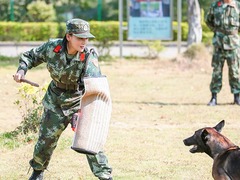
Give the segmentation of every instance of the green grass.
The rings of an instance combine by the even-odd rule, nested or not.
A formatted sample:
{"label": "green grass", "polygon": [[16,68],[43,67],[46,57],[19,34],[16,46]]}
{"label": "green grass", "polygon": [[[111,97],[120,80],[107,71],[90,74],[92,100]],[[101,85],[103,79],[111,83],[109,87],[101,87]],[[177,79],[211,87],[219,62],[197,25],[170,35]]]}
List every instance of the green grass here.
{"label": "green grass", "polygon": [[0,67],[8,68],[11,67],[15,67],[18,63],[18,58],[20,57],[13,57],[1,56],[0,54]]}

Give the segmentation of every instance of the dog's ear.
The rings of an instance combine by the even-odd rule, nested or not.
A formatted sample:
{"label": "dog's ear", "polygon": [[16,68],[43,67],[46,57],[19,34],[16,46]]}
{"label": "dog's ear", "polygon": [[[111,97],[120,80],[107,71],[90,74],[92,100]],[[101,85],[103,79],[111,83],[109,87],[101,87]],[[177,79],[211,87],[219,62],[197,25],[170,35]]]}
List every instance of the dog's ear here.
{"label": "dog's ear", "polygon": [[225,121],[223,120],[217,124],[214,128],[215,129],[219,132],[221,132],[221,131],[225,124]]}
{"label": "dog's ear", "polygon": [[208,137],[209,134],[207,130],[205,129],[204,129],[201,135],[201,137],[204,143],[206,143],[208,141],[209,135]]}

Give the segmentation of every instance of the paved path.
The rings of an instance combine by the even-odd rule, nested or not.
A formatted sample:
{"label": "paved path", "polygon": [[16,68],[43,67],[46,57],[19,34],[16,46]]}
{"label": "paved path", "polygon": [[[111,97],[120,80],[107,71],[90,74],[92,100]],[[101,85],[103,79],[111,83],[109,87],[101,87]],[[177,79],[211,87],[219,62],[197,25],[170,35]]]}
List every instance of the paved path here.
{"label": "paved path", "polygon": [[[38,46],[42,44],[42,42],[23,42],[19,43],[9,42],[0,42],[0,55],[6,56],[15,57],[26,51],[30,49]],[[148,50],[146,46],[140,44],[128,42],[124,42],[123,47],[123,56],[129,56],[142,57],[146,56],[147,53],[148,55]],[[164,50],[160,52],[159,56],[165,58],[172,58],[176,57],[178,53],[177,42],[163,42]],[[115,44],[111,47],[110,51],[110,55],[114,56],[118,56],[120,55],[120,51],[119,44]],[[180,52],[184,52],[186,49],[186,44],[184,41],[181,45],[181,47]],[[94,45],[90,43],[88,47],[94,47]]]}

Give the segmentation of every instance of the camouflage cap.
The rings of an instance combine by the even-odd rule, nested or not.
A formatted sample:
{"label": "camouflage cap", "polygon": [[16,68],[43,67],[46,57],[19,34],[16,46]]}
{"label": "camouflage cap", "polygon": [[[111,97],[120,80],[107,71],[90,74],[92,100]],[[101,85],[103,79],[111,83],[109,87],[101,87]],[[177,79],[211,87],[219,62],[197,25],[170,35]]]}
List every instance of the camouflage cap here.
{"label": "camouflage cap", "polygon": [[66,33],[72,33],[74,36],[82,38],[95,38],[95,36],[90,33],[90,26],[88,22],[84,20],[80,19],[71,19],[66,22]]}

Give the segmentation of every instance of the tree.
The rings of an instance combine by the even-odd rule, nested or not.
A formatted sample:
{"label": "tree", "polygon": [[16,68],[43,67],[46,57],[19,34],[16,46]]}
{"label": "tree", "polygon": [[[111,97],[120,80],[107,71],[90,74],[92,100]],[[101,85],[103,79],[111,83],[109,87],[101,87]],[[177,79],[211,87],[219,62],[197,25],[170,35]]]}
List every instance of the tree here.
{"label": "tree", "polygon": [[43,1],[41,1],[37,0],[29,4],[27,7],[28,12],[31,19],[29,20],[36,22],[48,22],[55,21],[56,19],[56,14],[52,4],[47,4]]}
{"label": "tree", "polygon": [[1,0],[0,3],[0,10],[1,14],[0,17],[0,21],[3,21],[8,19],[9,14],[8,10],[9,6],[9,0]]}
{"label": "tree", "polygon": [[188,4],[188,23],[189,25],[188,38],[187,42],[188,46],[192,45],[194,43],[200,43],[202,39],[202,34],[201,17],[201,13],[200,6],[198,0],[187,0]]}

